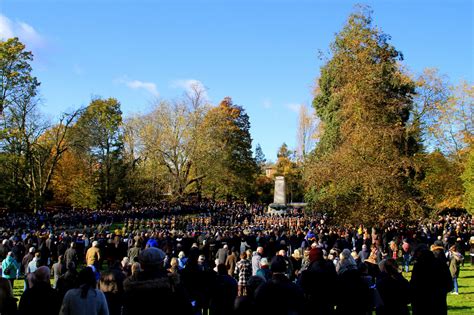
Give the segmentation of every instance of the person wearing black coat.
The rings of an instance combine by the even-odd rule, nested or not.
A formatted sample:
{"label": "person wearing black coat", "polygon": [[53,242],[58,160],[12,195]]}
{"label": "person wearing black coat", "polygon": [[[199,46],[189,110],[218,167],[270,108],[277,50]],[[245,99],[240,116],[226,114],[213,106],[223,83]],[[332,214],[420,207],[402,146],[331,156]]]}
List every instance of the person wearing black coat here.
{"label": "person wearing black coat", "polygon": [[377,280],[376,287],[384,304],[376,309],[378,315],[409,315],[408,305],[410,302],[410,283],[399,273],[397,264],[394,259],[388,259],[381,262],[381,272]]}
{"label": "person wearing black coat", "polygon": [[309,255],[310,264],[307,269],[303,271],[299,277],[299,283],[304,291],[307,302],[307,314],[318,314],[325,315],[334,313],[335,297],[337,274],[333,263],[324,259],[322,250],[319,248],[311,248]]}
{"label": "person wearing black coat", "polygon": [[24,291],[19,303],[19,315],[29,315],[33,314],[38,315],[45,315],[58,314],[61,306],[61,299],[59,293],[51,287],[50,280],[50,271],[48,267],[42,266],[37,269],[32,275],[32,286]]}
{"label": "person wearing black coat", "polygon": [[304,314],[304,304],[305,306],[304,294],[300,287],[290,281],[286,275],[287,267],[285,258],[281,256],[275,256],[271,262],[272,279],[263,284],[256,290],[255,295],[256,310],[255,314],[263,314],[282,315],[293,314],[295,315]]}
{"label": "person wearing black coat", "polygon": [[173,276],[168,274],[164,268],[163,263],[166,254],[158,248],[150,247],[141,252],[139,256],[139,261],[143,270],[133,277],[126,279],[123,284],[124,287],[122,315],[142,315],[160,313],[191,315],[193,312],[191,303],[183,289]]}
{"label": "person wearing black coat", "polygon": [[430,314],[431,315],[443,315],[447,314],[447,306],[446,295],[452,290],[453,286],[452,278],[447,265],[435,257],[425,244],[420,244],[415,250],[414,255],[415,261],[410,282],[411,287],[412,315]]}

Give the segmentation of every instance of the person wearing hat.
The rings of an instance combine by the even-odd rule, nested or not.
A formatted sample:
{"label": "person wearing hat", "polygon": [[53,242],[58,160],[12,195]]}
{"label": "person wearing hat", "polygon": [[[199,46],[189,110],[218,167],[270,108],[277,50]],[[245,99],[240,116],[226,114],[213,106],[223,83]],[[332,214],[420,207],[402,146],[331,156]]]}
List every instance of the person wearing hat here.
{"label": "person wearing hat", "polygon": [[98,271],[100,268],[101,255],[98,241],[93,241],[92,243],[92,247],[89,248],[86,253],[86,265],[89,266],[93,265]]}
{"label": "person wearing hat", "polygon": [[150,247],[141,252],[138,258],[142,270],[133,278],[127,278],[123,284],[124,289],[123,302],[123,315],[128,315],[149,314],[151,310],[159,308],[162,313],[172,312],[176,314],[192,314],[192,307],[190,301],[185,297],[186,295],[182,287],[174,281],[173,277],[168,275],[164,267],[163,262],[166,255],[161,249]]}
{"label": "person wearing hat", "polygon": [[269,267],[269,263],[267,258],[263,257],[260,261],[260,267],[257,271],[256,276],[259,276],[266,281],[270,280],[272,276],[272,274]]}
{"label": "person wearing hat", "polygon": [[448,263],[445,252],[443,241],[438,239],[430,246],[430,250],[433,252],[434,256],[442,262],[446,264]]}
{"label": "person wearing hat", "polygon": [[334,264],[330,261],[324,259],[322,248],[312,248],[309,253],[309,265],[307,269],[301,272],[298,281],[304,292],[308,303],[306,307],[307,314],[331,314],[335,304],[337,274],[335,268]]}
{"label": "person wearing hat", "polygon": [[255,293],[256,314],[304,314],[304,309],[305,303],[304,294],[300,287],[293,283],[286,275],[287,267],[287,263],[284,257],[280,255],[277,255],[272,259],[271,264],[272,278],[257,289]]}

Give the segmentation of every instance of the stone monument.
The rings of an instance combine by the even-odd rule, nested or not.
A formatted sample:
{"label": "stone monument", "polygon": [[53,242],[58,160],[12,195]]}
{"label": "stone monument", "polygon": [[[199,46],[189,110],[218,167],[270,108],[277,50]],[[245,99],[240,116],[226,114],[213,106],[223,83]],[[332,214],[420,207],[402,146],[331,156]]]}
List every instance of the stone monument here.
{"label": "stone monument", "polygon": [[273,203],[276,204],[286,205],[286,187],[285,178],[282,176],[276,176],[275,179],[274,195],[274,199]]}

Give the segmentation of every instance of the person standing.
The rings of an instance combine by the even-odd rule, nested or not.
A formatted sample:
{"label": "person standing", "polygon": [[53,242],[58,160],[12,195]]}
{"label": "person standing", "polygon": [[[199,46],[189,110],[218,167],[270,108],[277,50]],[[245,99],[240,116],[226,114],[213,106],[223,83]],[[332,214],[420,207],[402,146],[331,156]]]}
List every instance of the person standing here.
{"label": "person standing", "polygon": [[30,285],[28,289],[26,289],[21,297],[19,304],[19,314],[24,315],[34,314],[39,315],[45,315],[58,314],[61,305],[61,301],[59,293],[51,287],[50,280],[50,269],[46,266],[40,266],[35,272],[30,275]]}
{"label": "person standing", "polygon": [[70,245],[70,247],[65,251],[64,256],[64,262],[67,267],[71,262],[75,264],[77,267],[78,257],[77,252],[75,246],[76,248],[75,242],[71,242]]}
{"label": "person standing", "polygon": [[13,289],[14,286],[14,280],[18,277],[20,266],[18,262],[16,260],[12,252],[10,252],[12,251],[8,252],[6,257],[2,262],[2,277],[9,280]]}
{"label": "person standing", "polygon": [[96,288],[97,284],[95,275],[91,267],[85,267],[79,274],[79,288],[69,290],[64,297],[59,314],[60,315],[80,315],[84,314],[93,315],[109,315],[109,312],[106,299],[104,293]]}
{"label": "person standing", "polygon": [[13,295],[13,290],[11,286],[11,282],[6,279],[2,278],[0,278],[0,314],[5,315],[17,315],[17,300]]}
{"label": "person standing", "polygon": [[87,250],[86,255],[86,262],[87,266],[94,266],[96,270],[99,270],[100,265],[101,255],[98,241],[93,241],[92,246]]}
{"label": "person standing", "polygon": [[451,276],[453,280],[453,294],[457,295],[459,294],[458,283],[458,279],[460,271],[461,264],[463,260],[462,254],[460,253],[455,245],[454,245],[450,247],[448,256],[449,262],[449,268]]}
{"label": "person standing", "polygon": [[252,275],[252,268],[251,264],[247,259],[247,255],[244,251],[240,256],[241,259],[237,262],[236,266],[235,273],[238,277],[238,295],[241,296],[245,296],[246,294],[246,289],[247,283],[249,279]]}
{"label": "person standing", "polygon": [[451,291],[453,287],[453,282],[447,265],[441,260],[435,257],[425,244],[419,244],[415,250],[414,255],[415,262],[413,267],[412,276],[410,282],[411,291],[412,311],[413,315],[422,315],[426,314],[437,315],[447,315],[447,303],[446,299],[447,293]]}

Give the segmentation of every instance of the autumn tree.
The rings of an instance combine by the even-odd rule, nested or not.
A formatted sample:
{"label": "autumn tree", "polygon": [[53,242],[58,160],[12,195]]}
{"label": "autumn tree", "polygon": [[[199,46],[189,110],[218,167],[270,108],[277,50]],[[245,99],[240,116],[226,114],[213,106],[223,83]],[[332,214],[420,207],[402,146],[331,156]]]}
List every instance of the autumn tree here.
{"label": "autumn tree", "polygon": [[77,118],[79,111],[62,115],[58,123],[52,124],[44,119],[38,109],[39,101],[37,97],[39,83],[31,74],[32,69],[29,63],[32,59],[32,53],[25,50],[25,46],[15,38],[0,43],[0,64],[1,72],[0,76],[2,81],[0,96],[0,105],[3,113],[0,119],[1,124],[0,135],[0,172],[2,176],[0,199],[3,204],[13,209],[39,210],[47,200],[52,198],[52,178],[63,155],[69,148],[66,139],[70,132],[70,128]]}
{"label": "autumn tree", "polygon": [[463,182],[463,186],[465,190],[463,198],[463,204],[465,208],[470,214],[474,214],[474,150],[470,146],[470,150],[466,160],[464,170],[461,178]]}
{"label": "autumn tree", "polygon": [[[74,127],[74,133],[71,141],[74,141],[74,151],[87,167],[86,173],[88,177],[79,179],[78,187],[82,187],[84,191],[93,192],[94,190],[97,194],[98,205],[109,205],[117,200],[118,194],[122,188],[124,174],[123,161],[123,142],[122,113],[120,109],[120,104],[116,99],[112,98],[104,99],[98,98],[91,101],[88,107],[82,113]],[[94,187],[86,187],[92,183]]]}
{"label": "autumn tree", "polygon": [[297,154],[298,160],[303,162],[306,158],[309,153],[313,150],[316,142],[318,122],[316,118],[313,114],[309,112],[307,107],[304,105],[300,105],[299,112],[298,120],[297,143]]}
{"label": "autumn tree", "polygon": [[243,107],[233,104],[232,99],[227,96],[219,105],[210,109],[206,115],[204,122],[201,129],[212,146],[212,150],[209,150],[206,158],[208,169],[206,177],[204,180],[205,189],[210,193],[211,197],[218,198],[236,198],[243,199],[250,194],[254,183],[257,167],[252,155],[252,140],[250,134],[250,125],[249,118]]}
{"label": "autumn tree", "polygon": [[322,124],[323,130],[320,141],[306,167],[307,198],[317,210],[333,213],[338,219],[362,222],[373,222],[385,218],[394,218],[417,213],[420,209],[418,195],[414,187],[413,178],[418,172],[412,156],[419,151],[418,143],[408,131],[406,125],[413,105],[414,83],[399,69],[399,63],[402,59],[402,54],[389,44],[390,37],[372,25],[371,12],[362,9],[360,13],[351,14],[346,25],[337,35],[331,46],[332,58],[322,67],[319,82],[319,93],[314,97],[313,105]]}

